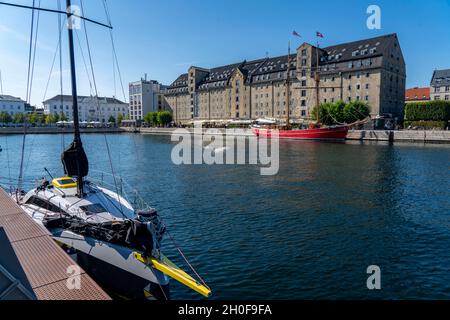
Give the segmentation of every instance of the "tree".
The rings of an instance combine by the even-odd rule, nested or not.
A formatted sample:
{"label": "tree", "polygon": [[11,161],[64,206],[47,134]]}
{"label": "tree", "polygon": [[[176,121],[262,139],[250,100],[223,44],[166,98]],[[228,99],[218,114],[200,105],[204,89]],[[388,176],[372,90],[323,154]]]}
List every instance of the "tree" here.
{"label": "tree", "polygon": [[0,112],[0,123],[10,123],[12,122],[12,118],[9,113],[5,112]]}
{"label": "tree", "polygon": [[56,123],[55,117],[54,114],[51,113],[47,115],[45,119],[45,123],[48,125]]}
{"label": "tree", "polygon": [[346,123],[350,124],[358,121],[363,120],[370,116],[370,109],[368,105],[367,104],[360,101],[353,101],[355,102],[351,102],[345,106],[344,111],[344,118]]}
{"label": "tree", "polygon": [[33,125],[35,125],[38,121],[38,114],[34,112],[33,113],[29,115],[29,123]]}
{"label": "tree", "polygon": [[124,119],[123,115],[121,114],[119,114],[117,118],[117,124],[120,125]]}
{"label": "tree", "polygon": [[164,112],[158,112],[157,117],[157,121],[160,125],[165,126],[172,122],[173,118],[171,113],[167,111],[162,111]]}
{"label": "tree", "polygon": [[16,124],[23,124],[25,121],[25,115],[22,113],[15,113],[14,116],[13,122]]}
{"label": "tree", "polygon": [[[370,110],[368,105],[360,101],[356,101],[345,104],[342,100],[334,103],[325,103],[320,105],[320,123],[327,125],[345,124],[350,124],[363,119],[367,118],[370,114]],[[312,119],[316,121],[317,115],[317,108],[315,107],[312,111]]]}
{"label": "tree", "polygon": [[[60,112],[59,119],[61,121],[66,121],[68,120],[64,112]],[[56,122],[58,122],[57,120]]]}
{"label": "tree", "polygon": [[116,119],[111,115],[109,118],[108,122],[111,123],[116,123]]}
{"label": "tree", "polygon": [[149,112],[151,113],[146,114],[144,118],[145,123],[151,126],[157,126],[158,124],[158,114],[155,112]]}

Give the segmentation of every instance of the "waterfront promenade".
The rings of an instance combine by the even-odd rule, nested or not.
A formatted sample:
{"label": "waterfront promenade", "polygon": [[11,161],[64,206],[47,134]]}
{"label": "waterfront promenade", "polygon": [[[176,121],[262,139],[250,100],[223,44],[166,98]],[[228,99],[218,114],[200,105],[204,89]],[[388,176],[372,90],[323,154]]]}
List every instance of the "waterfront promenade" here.
{"label": "waterfront promenade", "polygon": [[[436,130],[401,130],[397,131],[381,130],[350,130],[346,140],[360,141],[403,142],[436,143],[450,143],[450,131]],[[120,128],[82,128],[81,131],[84,134],[100,134],[105,133],[109,134],[136,133],[152,135],[171,135],[177,128],[146,128],[122,127]],[[73,129],[68,128],[46,127],[37,127],[33,128],[27,128],[27,134],[69,134],[73,133]],[[0,129],[0,135],[15,135],[24,133],[24,128],[19,128],[5,127]],[[228,134],[238,136],[254,136],[250,130],[234,129],[228,129]],[[189,133],[194,133],[194,128],[185,128]],[[207,135],[207,129],[204,128],[202,132]],[[226,129],[218,129],[224,133]]]}
{"label": "waterfront promenade", "polygon": [[[26,129],[27,134],[71,134],[74,132],[73,128],[46,127],[30,127]],[[81,133],[86,134],[109,133],[121,133],[125,131],[118,128],[81,128]],[[24,127],[0,127],[0,135],[5,134],[9,134],[13,135],[18,134],[24,134]]]}
{"label": "waterfront promenade", "polygon": [[[401,130],[397,131],[381,130],[350,130],[346,140],[361,141],[370,141],[393,142],[406,142],[429,143],[450,143],[450,131],[428,130],[430,131],[418,130]],[[177,129],[171,128],[121,128],[125,131],[130,132],[135,132],[143,134],[158,135],[170,135]],[[252,132],[249,130],[242,131],[242,129],[229,129],[229,134],[239,136],[253,136]],[[194,129],[190,128],[186,128],[190,133],[194,133]],[[207,129],[203,129],[203,133],[207,135]],[[219,129],[224,131],[224,129]]]}

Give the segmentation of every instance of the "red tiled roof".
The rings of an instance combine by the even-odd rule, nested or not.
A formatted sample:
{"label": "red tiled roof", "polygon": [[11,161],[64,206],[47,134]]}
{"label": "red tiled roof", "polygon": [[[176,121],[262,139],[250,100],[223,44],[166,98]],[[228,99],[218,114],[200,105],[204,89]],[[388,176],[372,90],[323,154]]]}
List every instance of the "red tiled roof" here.
{"label": "red tiled roof", "polygon": [[415,87],[417,88],[407,89],[405,95],[405,100],[408,101],[415,101],[430,100],[430,88],[419,88]]}

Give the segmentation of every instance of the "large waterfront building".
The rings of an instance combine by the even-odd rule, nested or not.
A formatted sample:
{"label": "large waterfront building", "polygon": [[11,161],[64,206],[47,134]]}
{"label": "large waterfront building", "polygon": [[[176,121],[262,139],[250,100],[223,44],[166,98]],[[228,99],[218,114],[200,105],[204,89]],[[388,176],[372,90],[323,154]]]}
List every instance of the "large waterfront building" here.
{"label": "large waterfront building", "polygon": [[160,111],[166,109],[166,107],[163,95],[166,86],[163,85],[154,80],[141,79],[140,81],[129,83],[129,102],[130,100],[129,110],[130,120],[136,121],[143,120],[147,113]]}
{"label": "large waterfront building", "polygon": [[405,103],[421,102],[425,102],[430,101],[430,87],[424,88],[414,87],[416,88],[407,89],[405,95]]}
{"label": "large waterfront building", "polygon": [[28,112],[28,106],[25,101],[19,98],[8,95],[0,95],[0,112],[5,112],[13,116],[18,113],[24,113]]}
{"label": "large waterfront building", "polygon": [[[112,116],[116,121],[120,114],[125,118],[128,114],[128,104],[125,103],[115,98],[106,97],[78,96],[79,120],[87,122],[96,121],[104,123],[107,123]],[[73,109],[72,96],[66,95],[58,95],[43,102],[45,114],[56,114],[59,116],[63,113],[68,121],[73,121]]]}
{"label": "large waterfront building", "polygon": [[[396,33],[384,36],[321,48],[304,42],[293,55],[247,61],[209,69],[192,66],[186,73],[179,76],[167,89],[165,96],[167,102],[173,112],[175,121],[181,123],[196,120],[240,119],[275,118],[286,118],[287,102],[291,119],[309,119],[311,109],[316,105],[316,95],[314,73],[318,63],[321,76],[319,96],[321,103],[342,100],[346,102],[360,100],[368,103],[373,116],[384,115],[402,116],[404,107],[406,71],[405,62]],[[286,92],[289,69],[290,91]]]}
{"label": "large waterfront building", "polygon": [[431,100],[441,100],[450,101],[450,68],[445,70],[435,70],[431,82]]}

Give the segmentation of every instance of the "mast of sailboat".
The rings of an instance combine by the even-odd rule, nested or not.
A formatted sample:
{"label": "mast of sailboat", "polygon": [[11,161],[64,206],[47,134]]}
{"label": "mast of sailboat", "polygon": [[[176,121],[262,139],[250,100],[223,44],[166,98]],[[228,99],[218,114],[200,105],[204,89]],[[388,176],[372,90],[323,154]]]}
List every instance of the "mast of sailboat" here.
{"label": "mast of sailboat", "polygon": [[320,82],[319,63],[319,41],[317,38],[316,58],[317,56],[316,64],[317,62],[315,74],[316,95],[317,120],[317,125],[320,125],[320,96],[319,98],[320,92]]}
{"label": "mast of sailboat", "polygon": [[[76,77],[75,56],[74,52],[73,29],[73,18],[71,10],[71,0],[66,0],[67,17],[68,25],[69,52],[70,60],[71,82],[72,89],[73,109],[74,131],[74,143],[82,148],[81,136],[80,131],[79,122],[78,103],[77,88]],[[78,164],[77,188],[78,192],[78,196],[83,197],[83,188],[84,190],[83,178],[84,178],[80,172],[81,171]]]}
{"label": "mast of sailboat", "polygon": [[289,40],[288,47],[288,65],[287,69],[286,86],[286,127],[289,128],[290,126],[290,72],[291,66],[290,47],[290,42]]}

